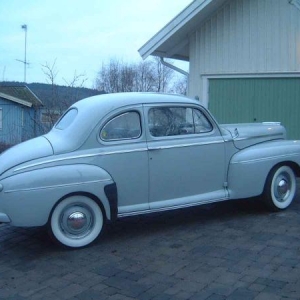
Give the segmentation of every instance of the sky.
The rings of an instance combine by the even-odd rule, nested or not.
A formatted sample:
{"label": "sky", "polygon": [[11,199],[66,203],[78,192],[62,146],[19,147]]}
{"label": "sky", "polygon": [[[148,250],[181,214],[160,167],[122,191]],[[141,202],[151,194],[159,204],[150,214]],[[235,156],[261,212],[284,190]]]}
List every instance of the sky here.
{"label": "sky", "polygon": [[27,57],[26,82],[47,82],[47,77],[43,71],[43,65],[51,66],[55,63],[54,69],[57,74],[55,80],[57,84],[68,85],[73,79],[75,75],[82,75],[86,80],[84,86],[90,88],[94,87],[95,78],[103,63],[107,63],[111,59],[117,59],[126,62],[137,62],[142,60],[137,50],[143,45],[188,5],[193,1],[190,0],[86,0],[0,0],[0,81],[24,81],[24,64],[18,60],[25,61],[25,31],[21,26],[27,24]]}

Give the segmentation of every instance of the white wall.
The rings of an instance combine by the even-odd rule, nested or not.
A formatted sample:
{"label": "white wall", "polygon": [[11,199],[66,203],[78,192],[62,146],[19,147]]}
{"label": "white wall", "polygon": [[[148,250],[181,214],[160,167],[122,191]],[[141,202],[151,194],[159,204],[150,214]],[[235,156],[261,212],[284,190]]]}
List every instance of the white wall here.
{"label": "white wall", "polygon": [[190,71],[189,96],[193,97],[197,95],[201,99],[203,95],[205,83],[207,76],[216,75],[258,74],[281,73],[289,73],[300,72],[300,10],[286,0],[232,0],[225,3],[212,17],[202,24],[200,28],[190,36]]}

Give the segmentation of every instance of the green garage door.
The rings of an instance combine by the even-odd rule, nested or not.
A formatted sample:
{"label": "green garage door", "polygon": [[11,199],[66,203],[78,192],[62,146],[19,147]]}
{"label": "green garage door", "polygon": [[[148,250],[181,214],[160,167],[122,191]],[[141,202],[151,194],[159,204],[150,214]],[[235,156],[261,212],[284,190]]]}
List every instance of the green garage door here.
{"label": "green garage door", "polygon": [[300,78],[243,78],[239,79],[209,79],[209,109],[220,123],[240,123],[274,121],[280,121],[287,129],[288,138],[293,139],[300,139]]}

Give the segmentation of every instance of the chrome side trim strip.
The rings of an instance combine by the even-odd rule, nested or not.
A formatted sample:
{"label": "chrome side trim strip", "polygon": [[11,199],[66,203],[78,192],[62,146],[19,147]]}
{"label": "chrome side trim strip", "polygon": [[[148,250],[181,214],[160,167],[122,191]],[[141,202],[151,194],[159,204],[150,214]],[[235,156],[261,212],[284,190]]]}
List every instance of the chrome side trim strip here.
{"label": "chrome side trim strip", "polygon": [[263,138],[261,139],[276,137],[276,139],[284,139],[283,138],[283,134],[281,134],[282,138],[280,136],[278,133],[274,133],[274,134],[261,135],[257,136],[244,137],[238,138],[234,138],[234,141],[240,141],[247,140],[256,139]]}
{"label": "chrome side trim strip", "polygon": [[78,159],[83,158],[87,158],[91,157],[108,155],[122,153],[126,153],[137,152],[146,151],[148,150],[145,146],[145,148],[134,149],[130,150],[126,150],[112,151],[102,152],[90,154],[77,155],[61,158],[52,159],[46,160],[42,162],[35,163],[25,166],[14,169],[14,172],[16,172],[33,167],[34,167],[50,163],[63,161],[66,160]]}
{"label": "chrome side trim strip", "polygon": [[257,162],[266,161],[270,160],[286,158],[295,157],[300,157],[300,154],[298,153],[294,153],[292,154],[288,154],[280,155],[269,157],[253,159],[245,160],[243,161],[231,162],[231,164],[247,164]]}
{"label": "chrome side trim strip", "polygon": [[61,188],[65,187],[76,186],[86,184],[91,184],[96,183],[112,181],[109,179],[105,179],[103,180],[98,180],[83,182],[77,182],[68,184],[64,184],[48,186],[31,188],[18,189],[14,190],[8,190],[3,192],[6,193],[22,192],[26,192],[38,190],[42,190],[54,188]]}
{"label": "chrome side trim strip", "polygon": [[195,146],[200,146],[213,144],[217,144],[224,143],[224,140],[218,140],[220,141],[203,142],[197,143],[181,144],[165,146],[149,147],[149,150],[161,150],[166,149],[181,148]]}
{"label": "chrome side trim strip", "polygon": [[191,207],[198,206],[211,203],[220,202],[225,201],[230,199],[228,198],[221,198],[219,199],[207,200],[199,202],[192,203],[179,205],[170,207],[165,207],[161,208],[153,209],[138,211],[130,212],[126,213],[122,213],[118,214],[118,218],[126,217],[131,216],[146,214],[165,211],[174,210],[178,209]]}

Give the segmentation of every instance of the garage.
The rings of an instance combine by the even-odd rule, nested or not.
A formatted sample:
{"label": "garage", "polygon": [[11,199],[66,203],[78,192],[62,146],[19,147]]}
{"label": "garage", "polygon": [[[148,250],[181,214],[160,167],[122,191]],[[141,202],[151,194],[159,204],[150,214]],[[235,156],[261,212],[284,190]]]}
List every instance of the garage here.
{"label": "garage", "polygon": [[300,108],[300,78],[215,78],[209,80],[209,96],[208,107],[220,123],[231,123],[266,122],[277,121],[282,123],[287,128],[288,138],[295,139],[300,139],[300,120],[299,116]]}
{"label": "garage", "polygon": [[205,0],[194,1],[146,43],[139,51],[144,59],[150,55],[179,60],[189,61],[188,88],[188,97],[199,99],[204,106],[209,108],[221,123],[276,121],[280,122],[287,128],[288,138],[300,140],[300,0]]}

